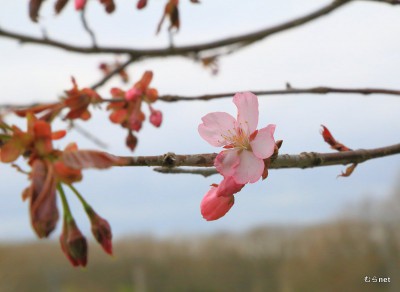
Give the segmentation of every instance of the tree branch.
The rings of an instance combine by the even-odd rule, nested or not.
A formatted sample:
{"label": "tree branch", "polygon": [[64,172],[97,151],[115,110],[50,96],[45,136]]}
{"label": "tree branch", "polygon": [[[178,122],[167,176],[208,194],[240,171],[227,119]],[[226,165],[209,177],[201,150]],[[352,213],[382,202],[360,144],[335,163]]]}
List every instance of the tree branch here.
{"label": "tree branch", "polygon": [[160,173],[167,174],[196,174],[201,175],[205,177],[207,177],[218,173],[215,168],[192,168],[190,169],[177,167],[175,168],[161,167],[157,167],[153,169],[153,170]]}
{"label": "tree branch", "polygon": [[[377,88],[340,88],[320,86],[321,87],[301,88],[293,88],[289,86],[286,90],[272,90],[250,91],[259,96],[270,95],[281,95],[304,94],[328,94],[332,93],[343,94],[353,94],[370,95],[374,94],[395,95],[400,95],[400,90]],[[233,96],[236,92],[226,92],[228,93],[209,94],[205,95],[193,96],[165,95],[159,97],[159,99],[166,102],[185,101],[192,101],[201,100],[205,101],[213,99],[225,98],[229,98]]]}
{"label": "tree branch", "polygon": [[[342,88],[319,86],[321,87],[301,88],[295,88],[289,87],[288,89],[278,90],[270,90],[250,91],[259,96],[280,95],[314,94],[318,95],[331,94],[349,94],[372,95],[378,94],[387,95],[400,96],[400,90],[395,89],[373,88]],[[209,94],[194,96],[166,95],[162,95],[157,99],[164,102],[191,101],[206,101],[214,99],[230,98],[237,92],[227,92],[225,93]],[[90,88],[95,89],[104,84],[109,79],[135,60],[129,59],[119,67],[112,71],[98,82]],[[0,104],[0,109],[6,110],[25,109],[43,104],[38,102],[31,102],[33,103],[20,105],[12,104]],[[112,98],[106,98],[101,101],[104,102],[119,102],[124,101],[124,99]]]}
{"label": "tree branch", "polygon": [[[345,165],[351,163],[361,163],[368,160],[398,154],[400,154],[400,143],[394,145],[378,148],[365,150],[363,149],[345,152],[329,153],[304,152],[297,155],[285,154],[277,156],[271,163],[269,169],[292,168],[308,168],[335,165]],[[179,155],[172,153],[167,154],[156,156],[139,156],[131,157],[115,156],[117,162],[114,166],[145,166],[178,167],[182,166],[197,167],[212,167],[217,153],[185,155]]]}
{"label": "tree branch", "polygon": [[246,34],[222,39],[201,44],[177,47],[171,47],[164,49],[139,49],[129,48],[92,46],[88,47],[71,45],[71,44],[47,38],[39,38],[31,36],[0,29],[0,37],[8,38],[20,41],[22,43],[28,43],[49,46],[72,52],[87,54],[107,53],[116,54],[128,54],[137,58],[163,57],[172,56],[190,56],[198,54],[200,52],[217,49],[228,49],[233,46],[240,48],[247,46],[253,43],[264,39],[269,36],[300,26],[318,18],[327,15],[345,4],[351,2],[351,0],[336,0],[331,3],[313,12],[275,26],[265,28],[261,30]]}

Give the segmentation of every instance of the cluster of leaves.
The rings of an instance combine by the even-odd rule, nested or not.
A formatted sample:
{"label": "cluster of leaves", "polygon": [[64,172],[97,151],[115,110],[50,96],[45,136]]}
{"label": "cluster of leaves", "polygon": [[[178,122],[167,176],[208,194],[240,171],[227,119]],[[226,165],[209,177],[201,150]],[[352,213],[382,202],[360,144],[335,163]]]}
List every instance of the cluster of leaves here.
{"label": "cluster of leaves", "polygon": [[[133,133],[141,130],[145,115],[141,108],[143,103],[148,105],[150,114],[149,119],[150,123],[156,127],[160,127],[162,123],[162,115],[161,111],[154,109],[152,105],[158,98],[158,91],[154,88],[149,87],[154,74],[150,71],[146,71],[141,79],[132,86],[132,88],[126,91],[116,87],[111,89],[111,94],[114,100],[108,100],[109,104],[107,109],[111,111],[110,118],[111,122],[119,124],[128,130],[128,135],[126,139],[126,144],[132,152],[138,143],[138,139]],[[80,119],[85,121],[91,118],[91,114],[89,110],[90,105],[97,106],[105,101],[96,91],[90,88],[79,88],[74,78],[72,78],[73,87],[69,90],[65,91],[65,96],[58,102],[46,104],[42,104],[27,108],[13,111],[20,117],[26,117],[31,113],[39,116],[40,119],[49,122],[53,121],[55,117],[59,116],[64,109],[68,109],[68,113],[64,116],[64,120],[72,120]],[[107,65],[103,63],[101,67],[106,69]],[[122,76],[128,77],[125,71]]]}
{"label": "cluster of leaves", "polygon": [[[55,229],[59,216],[56,200],[58,193],[61,199],[63,207],[63,229],[60,239],[61,248],[67,257],[74,266],[85,266],[87,262],[87,242],[85,237],[78,228],[68,204],[63,186],[67,186],[78,198],[90,220],[93,235],[107,253],[112,254],[112,235],[110,226],[107,221],[98,215],[72,184],[82,180],[82,168],[96,168],[101,169],[119,165],[121,159],[103,152],[87,150],[78,150],[76,143],[71,143],[63,150],[54,149],[52,141],[63,138],[66,134],[64,130],[51,132],[51,122],[65,110],[64,120],[72,121],[76,119],[87,120],[91,118],[90,105],[96,106],[105,101],[95,90],[88,88],[79,88],[74,78],[72,78],[72,86],[58,102],[33,106],[28,108],[15,110],[15,114],[28,120],[26,132],[14,125],[10,126],[1,119],[0,124],[0,160],[5,163],[12,163],[20,171],[28,175],[31,184],[23,191],[22,198],[29,201],[30,216],[32,227],[39,238],[48,237]],[[158,98],[158,90],[149,87],[153,75],[152,71],[146,71],[140,81],[136,82],[127,92],[119,88],[111,88],[114,100],[109,100],[110,120],[128,129],[127,145],[132,151],[137,143],[137,139],[132,132],[140,130],[145,117],[140,105],[147,102],[150,112],[150,121],[154,126],[159,127],[162,121],[162,113],[151,106]],[[24,157],[31,170],[25,171],[13,163],[20,157]]]}
{"label": "cluster of leaves", "polygon": [[[1,161],[5,163],[13,163],[21,156],[27,159],[30,170],[27,174],[31,183],[22,193],[23,200],[29,200],[30,219],[33,229],[39,238],[48,237],[54,230],[59,218],[59,213],[56,201],[57,190],[62,200],[64,212],[63,229],[60,239],[61,248],[74,266],[85,266],[87,262],[87,244],[86,239],[77,226],[68,205],[62,185],[68,186],[79,198],[91,222],[93,235],[107,253],[112,254],[112,246],[111,242],[112,236],[111,229],[107,221],[98,215],[93,209],[83,198],[75,188],[73,184],[82,180],[82,175],[81,171],[87,160],[81,158],[86,152],[80,152],[74,143],[68,145],[63,151],[54,149],[52,141],[63,138],[66,134],[65,130],[52,132],[50,123],[42,119],[38,119],[31,112],[26,114],[27,124],[27,132],[14,125],[10,126],[3,122],[0,127],[2,132],[0,139],[1,143],[0,156]],[[107,157],[109,166],[117,163],[116,159],[102,152],[90,151],[91,166],[102,165]],[[72,155],[79,164],[68,163]]]}
{"label": "cluster of leaves", "polygon": [[[169,30],[175,29],[179,31],[180,24],[179,11],[178,7],[179,3],[179,0],[167,0],[162,17],[157,28],[157,33],[159,32],[166,17],[168,17],[170,22]],[[37,22],[39,17],[39,12],[45,0],[30,0],[29,5],[29,14],[30,18],[33,22]],[[98,0],[103,5],[106,12],[110,14],[115,11],[116,7],[114,0]],[[70,0],[56,0],[55,2],[54,9],[56,14],[60,14]],[[74,0],[74,5],[76,10],[83,10],[87,4],[87,0]],[[148,5],[148,0],[138,0],[136,6],[139,10],[144,8]],[[190,2],[197,4],[201,2],[198,0],[190,0]]]}

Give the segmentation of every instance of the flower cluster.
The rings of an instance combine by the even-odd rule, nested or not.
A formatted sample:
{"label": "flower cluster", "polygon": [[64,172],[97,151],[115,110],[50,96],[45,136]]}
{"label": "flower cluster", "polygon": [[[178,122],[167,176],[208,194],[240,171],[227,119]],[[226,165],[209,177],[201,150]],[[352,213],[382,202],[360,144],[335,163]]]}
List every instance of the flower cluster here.
{"label": "flower cluster", "polygon": [[29,187],[24,190],[22,196],[24,200],[29,200],[30,219],[33,229],[39,238],[48,237],[56,227],[59,217],[56,199],[57,189],[62,200],[64,212],[64,226],[60,241],[62,249],[68,258],[74,266],[80,265],[85,267],[87,259],[87,248],[86,239],[79,230],[70,211],[62,186],[63,184],[71,188],[81,201],[90,219],[94,236],[106,252],[111,254],[111,230],[109,224],[104,219],[97,215],[73,186],[72,184],[82,180],[81,169],[73,168],[64,161],[64,156],[78,152],[76,144],[69,144],[64,151],[57,150],[53,148],[52,140],[60,139],[66,135],[65,131],[52,132],[50,124],[44,120],[38,119],[31,113],[26,113],[27,127],[26,132],[15,126],[10,127],[2,121],[1,128],[4,133],[0,138],[1,143],[0,158],[2,162],[9,163],[16,161],[22,155],[27,158],[31,170],[28,174],[31,182]]}
{"label": "flower cluster", "polygon": [[235,94],[233,101],[237,108],[238,112],[236,119],[227,113],[221,112],[210,113],[202,118],[203,123],[199,125],[198,129],[200,136],[213,146],[219,147],[223,146],[224,150],[219,153],[215,159],[214,165],[219,173],[223,176],[223,180],[219,185],[213,184],[201,202],[201,212],[204,218],[209,221],[218,219],[225,215],[234,204],[234,194],[238,192],[243,188],[245,184],[257,182],[261,177],[266,178],[269,159],[274,153],[276,149],[274,137],[275,125],[268,125],[267,127],[257,130],[258,119],[259,115],[258,108],[258,100],[257,96],[249,92]]}
{"label": "flower cluster", "polygon": [[151,104],[155,102],[158,98],[158,91],[154,88],[149,87],[151,81],[153,77],[153,73],[150,71],[146,71],[141,78],[132,88],[127,91],[122,90],[118,88],[111,88],[111,96],[117,100],[116,102],[112,102],[108,105],[107,109],[111,110],[110,119],[113,123],[119,124],[128,130],[128,135],[126,141],[126,145],[133,151],[137,144],[137,138],[133,133],[134,131],[139,132],[145,119],[145,115],[142,110],[142,102],[147,103],[150,113],[149,121],[156,127],[160,127],[162,120],[162,115],[161,111],[154,109]]}

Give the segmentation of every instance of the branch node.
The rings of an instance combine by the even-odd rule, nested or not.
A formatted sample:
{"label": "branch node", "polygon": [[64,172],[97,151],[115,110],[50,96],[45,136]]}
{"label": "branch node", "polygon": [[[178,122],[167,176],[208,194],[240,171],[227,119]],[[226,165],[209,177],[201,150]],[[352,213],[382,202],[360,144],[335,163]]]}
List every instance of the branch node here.
{"label": "branch node", "polygon": [[162,166],[165,167],[171,168],[176,166],[176,154],[171,152],[169,152],[163,155],[162,163]]}

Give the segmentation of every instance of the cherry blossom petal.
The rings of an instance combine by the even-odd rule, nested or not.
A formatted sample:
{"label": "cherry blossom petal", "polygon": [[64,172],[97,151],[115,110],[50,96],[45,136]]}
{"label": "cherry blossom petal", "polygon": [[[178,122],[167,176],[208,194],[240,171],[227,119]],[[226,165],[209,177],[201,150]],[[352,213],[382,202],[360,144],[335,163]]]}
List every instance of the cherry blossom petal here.
{"label": "cherry blossom petal", "polygon": [[234,96],[233,101],[237,107],[238,111],[237,119],[239,126],[243,129],[245,133],[249,135],[255,131],[257,127],[259,115],[258,108],[258,100],[257,96],[250,92],[245,92],[241,93],[236,93]]}
{"label": "cherry blossom petal", "polygon": [[227,177],[231,176],[235,173],[235,169],[238,165],[240,161],[239,158],[238,150],[234,149],[228,149],[230,150],[225,150],[220,152],[217,156],[214,161],[214,165],[219,173],[225,177]]}
{"label": "cherry blossom petal", "polygon": [[236,183],[240,184],[253,183],[259,180],[262,175],[264,168],[264,164],[263,160],[258,158],[250,151],[245,150],[240,153],[239,157],[240,161],[239,165],[236,168],[233,177],[235,179]]}
{"label": "cherry blossom petal", "polygon": [[230,137],[235,134],[235,124],[236,120],[232,116],[227,113],[223,112],[215,112],[208,114],[202,118],[203,123],[199,125],[198,129],[200,136],[213,146],[223,146],[230,143],[225,138]]}
{"label": "cherry blossom petal", "polygon": [[219,184],[217,192],[217,196],[222,196],[229,197],[238,192],[244,187],[244,184],[237,184],[234,179],[233,177],[224,177],[223,181]]}
{"label": "cherry blossom petal", "polygon": [[271,156],[274,152],[275,145],[274,134],[275,129],[276,125],[271,124],[266,127],[259,130],[255,138],[250,143],[253,152],[255,156],[261,159],[265,159]]}
{"label": "cherry blossom petal", "polygon": [[206,194],[203,199],[200,205],[201,213],[204,219],[208,221],[216,220],[220,218],[226,214],[234,204],[234,196],[217,196],[217,187],[213,186]]}

